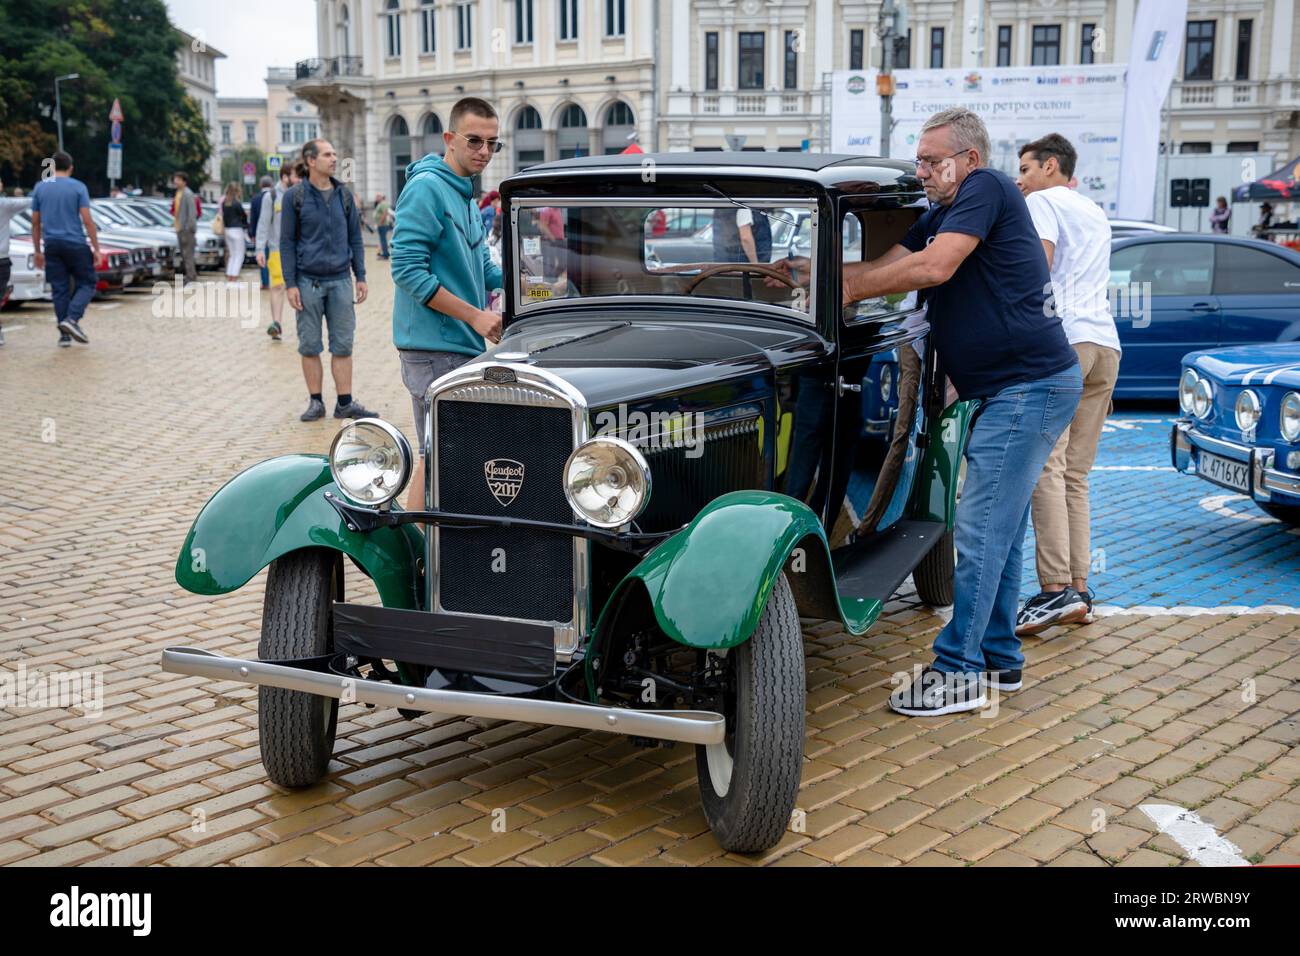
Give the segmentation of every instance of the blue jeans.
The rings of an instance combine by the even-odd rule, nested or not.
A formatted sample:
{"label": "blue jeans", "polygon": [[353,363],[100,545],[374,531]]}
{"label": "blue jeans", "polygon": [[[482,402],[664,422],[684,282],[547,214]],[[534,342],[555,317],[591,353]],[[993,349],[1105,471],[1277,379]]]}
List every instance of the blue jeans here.
{"label": "blue jeans", "polygon": [[[45,271],[52,288],[52,298],[57,320],[62,321],[66,319],[79,322],[96,291],[96,277],[92,251],[88,244],[46,240],[43,244],[46,261]],[[69,287],[75,280],[75,289]]]}
{"label": "blue jeans", "polygon": [[388,237],[392,229],[392,226],[378,226],[377,230],[381,256],[388,257],[389,253]]}
{"label": "blue jeans", "polygon": [[936,671],[977,673],[987,669],[1022,669],[1024,659],[1015,630],[1022,570],[1022,549],[1029,518],[1031,497],[1046,462],[1061,433],[1070,424],[1082,393],[1081,371],[1077,363],[1065,371],[1039,380],[1007,387],[985,401],[979,411],[966,448],[967,471],[955,523],[957,554],[953,616],[934,641]]}
{"label": "blue jeans", "polygon": [[302,356],[318,355],[323,351],[322,318],[328,330],[330,354],[344,358],[352,354],[355,329],[354,288],[351,275],[337,279],[311,279],[300,274],[298,287],[303,307],[295,316],[299,343],[298,350]]}

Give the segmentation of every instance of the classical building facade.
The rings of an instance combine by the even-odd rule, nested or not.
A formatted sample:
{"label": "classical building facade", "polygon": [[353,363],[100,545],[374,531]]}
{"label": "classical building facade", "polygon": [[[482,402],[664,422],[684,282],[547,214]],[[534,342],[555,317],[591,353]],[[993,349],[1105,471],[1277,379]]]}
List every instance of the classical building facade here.
{"label": "classical building facade", "polygon": [[216,60],[227,56],[203,40],[183,30],[177,29],[182,41],[177,53],[179,76],[184,92],[197,102],[208,129],[209,142],[213,145],[206,165],[207,177],[205,183],[193,185],[205,200],[215,200],[220,191],[220,158],[216,145],[219,113],[216,91]]}
{"label": "classical building facade", "polygon": [[[824,83],[833,70],[878,68],[881,45],[874,33],[880,0],[317,0],[320,58],[297,64],[293,90],[320,110],[323,135],[333,139],[367,195],[399,191],[409,159],[439,148],[450,105],[462,95],[481,95],[498,106],[508,149],[489,167],[484,186],[529,163],[586,152],[620,151],[633,133],[646,150],[722,149],[820,150],[830,133]],[[1169,139],[1178,153],[1265,152],[1282,161],[1300,153],[1300,20],[1293,0],[1191,0],[1184,39],[1184,55],[1170,97]],[[1138,0],[908,0],[908,34],[895,66],[915,68],[961,68],[1125,62]]]}
{"label": "classical building facade", "polygon": [[266,78],[267,96],[262,98],[218,98],[217,151],[221,158],[247,145],[255,146],[266,155],[278,155],[287,159],[297,153],[303,143],[320,135],[319,117],[315,106],[294,94],[288,87],[295,76],[294,68],[270,67]]}
{"label": "classical building facade", "polygon": [[349,174],[368,202],[379,192],[394,197],[404,184],[406,164],[431,151],[440,152],[450,109],[461,96],[477,95],[492,103],[501,116],[502,136],[508,146],[488,168],[481,185],[491,189],[505,176],[531,163],[580,154],[620,152],[633,141],[650,142],[655,128],[654,3],[629,0],[317,0],[319,57],[297,64],[292,92],[318,107],[322,132],[350,165]]}

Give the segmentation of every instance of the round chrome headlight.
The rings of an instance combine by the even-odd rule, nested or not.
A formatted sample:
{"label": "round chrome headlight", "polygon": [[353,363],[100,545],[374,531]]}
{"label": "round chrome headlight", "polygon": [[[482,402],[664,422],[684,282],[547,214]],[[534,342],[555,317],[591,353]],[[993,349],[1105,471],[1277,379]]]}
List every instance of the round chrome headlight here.
{"label": "round chrome headlight", "polygon": [[1202,419],[1207,417],[1213,406],[1213,397],[1212,388],[1208,380],[1202,378],[1197,381],[1192,391],[1192,411],[1195,416]]}
{"label": "round chrome headlight", "polygon": [[599,436],[577,447],[567,460],[564,470],[564,492],[573,510],[590,524],[602,528],[616,528],[626,524],[639,515],[649,501],[651,489],[650,470],[642,454],[628,442],[612,436]]}
{"label": "round chrome headlight", "polygon": [[411,476],[413,458],[409,443],[400,431],[388,423],[376,418],[357,419],[339,430],[332,443],[329,456],[331,473],[341,492],[350,500],[362,505],[377,506],[390,501],[402,491]]}
{"label": "round chrome headlight", "polygon": [[1250,432],[1255,428],[1261,418],[1261,404],[1258,396],[1253,390],[1247,389],[1239,394],[1235,404],[1235,418],[1238,428],[1244,432]]}
{"label": "round chrome headlight", "polygon": [[882,367],[880,381],[880,394],[882,402],[888,403],[892,394],[893,376],[892,366],[886,365]]}
{"label": "round chrome headlight", "polygon": [[1184,370],[1180,379],[1178,392],[1180,408],[1184,414],[1193,414],[1193,391],[1200,377],[1195,370],[1189,367]]}
{"label": "round chrome headlight", "polygon": [[1280,430],[1284,439],[1289,442],[1297,441],[1300,437],[1300,393],[1292,391],[1286,394],[1281,404],[1280,415]]}

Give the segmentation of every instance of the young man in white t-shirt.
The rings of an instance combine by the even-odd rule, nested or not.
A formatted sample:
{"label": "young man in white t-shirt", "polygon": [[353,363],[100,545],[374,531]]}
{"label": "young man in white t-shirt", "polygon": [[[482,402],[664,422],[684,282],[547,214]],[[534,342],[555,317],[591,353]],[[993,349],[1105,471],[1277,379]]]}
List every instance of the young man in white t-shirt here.
{"label": "young man in white t-shirt", "polygon": [[1102,208],[1070,187],[1078,156],[1069,141],[1055,132],[1021,147],[1018,185],[1024,195],[1048,261],[1052,289],[1047,304],[1060,316],[1067,338],[1078,355],[1085,386],[1075,416],[1055,446],[1032,497],[1032,515],[1036,540],[1036,561],[1041,593],[1026,602],[1017,617],[1016,635],[1033,635],[1053,625],[1092,620],[1092,595],[1086,584],[1091,561],[1089,475],[1118,374],[1121,348],[1108,297],[1111,230]]}

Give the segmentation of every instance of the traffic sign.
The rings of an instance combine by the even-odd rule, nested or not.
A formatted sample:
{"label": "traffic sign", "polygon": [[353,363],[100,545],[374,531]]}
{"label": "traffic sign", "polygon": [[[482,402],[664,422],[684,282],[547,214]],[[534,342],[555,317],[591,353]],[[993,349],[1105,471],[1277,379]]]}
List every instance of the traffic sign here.
{"label": "traffic sign", "polygon": [[111,124],[111,141],[115,144],[120,144],[122,136],[122,122],[119,120],[114,120]]}
{"label": "traffic sign", "polygon": [[282,157],[278,155],[271,155],[266,158],[266,163],[268,170],[277,171],[282,167]]}
{"label": "traffic sign", "polygon": [[124,114],[119,99],[115,98],[109,116],[111,122],[120,123],[124,121]]}
{"label": "traffic sign", "polygon": [[122,149],[121,144],[110,144],[108,149],[107,168],[107,177],[111,180],[122,179]]}
{"label": "traffic sign", "polygon": [[243,165],[242,169],[243,175],[243,182],[246,184],[254,184],[256,169],[254,164],[247,160]]}

